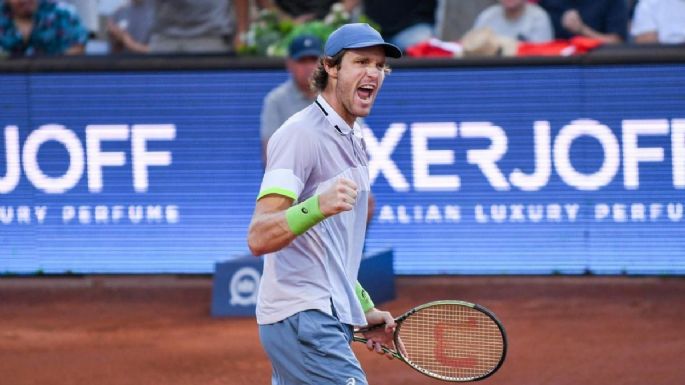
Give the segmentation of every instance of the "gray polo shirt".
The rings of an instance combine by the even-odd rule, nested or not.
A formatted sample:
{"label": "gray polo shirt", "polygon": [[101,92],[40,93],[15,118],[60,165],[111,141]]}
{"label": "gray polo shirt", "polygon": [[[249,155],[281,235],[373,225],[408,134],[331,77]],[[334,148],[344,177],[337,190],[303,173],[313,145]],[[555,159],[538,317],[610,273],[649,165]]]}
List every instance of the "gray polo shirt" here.
{"label": "gray polo shirt", "polygon": [[235,31],[235,24],[232,0],[155,0],[155,19],[152,29],[152,34],[172,38],[224,37],[228,39],[232,37]]}
{"label": "gray polo shirt", "polygon": [[154,5],[151,0],[145,0],[139,3],[133,2],[119,8],[112,14],[111,18],[121,29],[126,31],[138,42],[145,44],[149,43],[152,26],[154,19]]}
{"label": "gray polo shirt", "polygon": [[292,78],[288,80],[272,90],[268,93],[264,100],[260,118],[260,136],[263,141],[267,141],[280,126],[290,117],[301,110],[312,104],[312,100],[298,88]]}
{"label": "gray polo shirt", "polygon": [[341,177],[350,178],[360,187],[355,209],[329,217],[296,238],[291,244],[276,252],[264,256],[264,270],[259,290],[256,315],[258,324],[275,323],[303,310],[315,309],[331,315],[331,301],[341,322],[352,325],[366,325],[366,319],[354,290],[361,258],[365,235],[370,187],[368,168],[368,159],[361,134],[361,128],[356,122],[352,129],[320,95],[315,102],[291,117],[274,133],[267,146],[267,164],[258,198],[274,193],[292,197],[296,203],[305,200],[315,194],[321,194]]}

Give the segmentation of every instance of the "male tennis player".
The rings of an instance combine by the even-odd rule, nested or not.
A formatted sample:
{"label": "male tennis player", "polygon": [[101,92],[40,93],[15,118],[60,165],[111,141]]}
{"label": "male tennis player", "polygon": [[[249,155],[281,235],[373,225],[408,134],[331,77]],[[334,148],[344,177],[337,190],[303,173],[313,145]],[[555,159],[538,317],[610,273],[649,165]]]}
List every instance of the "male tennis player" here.
{"label": "male tennis player", "polygon": [[381,343],[392,346],[392,335],[395,324],[391,313],[377,309],[356,280],[365,236],[370,186],[367,155],[357,118],[368,116],[388,70],[385,57],[401,57],[400,49],[384,41],[378,32],[367,24],[357,23],[342,26],[331,34],[324,47],[324,54],[314,75],[314,84],[320,93],[314,103],[289,118],[272,136],[267,147],[267,164],[248,235],[248,245],[253,255],[265,255],[264,271],[258,295],[257,314],[261,341],[273,367],[272,384],[367,384],[366,378],[350,346],[354,327],[385,323],[386,327],[366,334],[369,349],[382,353]]}

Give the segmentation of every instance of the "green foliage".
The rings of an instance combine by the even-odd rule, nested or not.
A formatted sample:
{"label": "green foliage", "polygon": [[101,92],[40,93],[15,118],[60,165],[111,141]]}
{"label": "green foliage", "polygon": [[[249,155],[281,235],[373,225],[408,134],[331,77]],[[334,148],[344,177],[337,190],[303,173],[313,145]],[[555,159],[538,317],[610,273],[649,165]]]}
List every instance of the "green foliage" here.
{"label": "green foliage", "polygon": [[[352,22],[351,16],[339,2],[331,6],[331,12],[322,20],[314,20],[299,24],[295,24],[292,20],[279,18],[278,14],[272,10],[262,10],[255,21],[251,25],[246,37],[245,45],[237,52],[241,55],[260,56],[283,57],[287,56],[287,47],[294,37],[305,33],[315,35],[325,41],[334,30],[343,25]],[[378,30],[378,26],[370,22],[368,18],[363,15],[359,17],[359,22],[365,22],[370,24]]]}

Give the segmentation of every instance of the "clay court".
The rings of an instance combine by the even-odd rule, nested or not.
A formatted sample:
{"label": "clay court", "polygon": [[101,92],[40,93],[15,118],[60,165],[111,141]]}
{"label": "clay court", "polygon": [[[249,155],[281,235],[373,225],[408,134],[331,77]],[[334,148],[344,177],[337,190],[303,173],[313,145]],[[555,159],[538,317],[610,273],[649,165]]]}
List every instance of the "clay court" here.
{"label": "clay court", "polygon": [[[212,278],[208,276],[90,276],[82,277],[0,278],[0,383],[10,385],[92,384],[111,385],[270,384],[270,367],[258,341],[256,322],[253,318],[211,318],[210,313]],[[481,303],[495,312],[507,328],[509,343],[508,357],[501,371],[480,383],[528,385],[542,384],[563,385],[681,385],[685,379],[685,334],[682,330],[682,321],[685,317],[685,279],[649,277],[399,277],[396,281],[398,298],[382,306],[398,314],[415,305],[432,300],[449,298]],[[372,385],[439,384],[443,382],[424,377],[398,361],[390,361],[368,352],[361,344],[355,348]]]}

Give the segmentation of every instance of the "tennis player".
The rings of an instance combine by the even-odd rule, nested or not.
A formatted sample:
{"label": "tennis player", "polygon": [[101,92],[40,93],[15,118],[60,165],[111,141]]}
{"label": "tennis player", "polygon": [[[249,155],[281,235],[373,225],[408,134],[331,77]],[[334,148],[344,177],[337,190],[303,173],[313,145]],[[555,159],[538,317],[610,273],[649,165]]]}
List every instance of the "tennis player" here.
{"label": "tennis player", "polygon": [[390,312],[378,310],[357,280],[365,236],[370,186],[367,155],[360,127],[356,120],[369,114],[387,72],[386,57],[401,57],[401,50],[383,40],[379,33],[367,24],[357,23],[342,26],[331,34],[324,47],[324,54],[314,75],[313,83],[320,93],[314,103],[289,118],[272,136],[267,147],[267,164],[248,235],[248,245],[253,255],[265,255],[264,270],[258,295],[257,314],[261,342],[272,363],[272,384],[292,384],[367,384],[366,377],[350,346],[354,326],[387,324],[366,334],[368,348],[382,354],[381,344],[391,345],[395,323]]}

